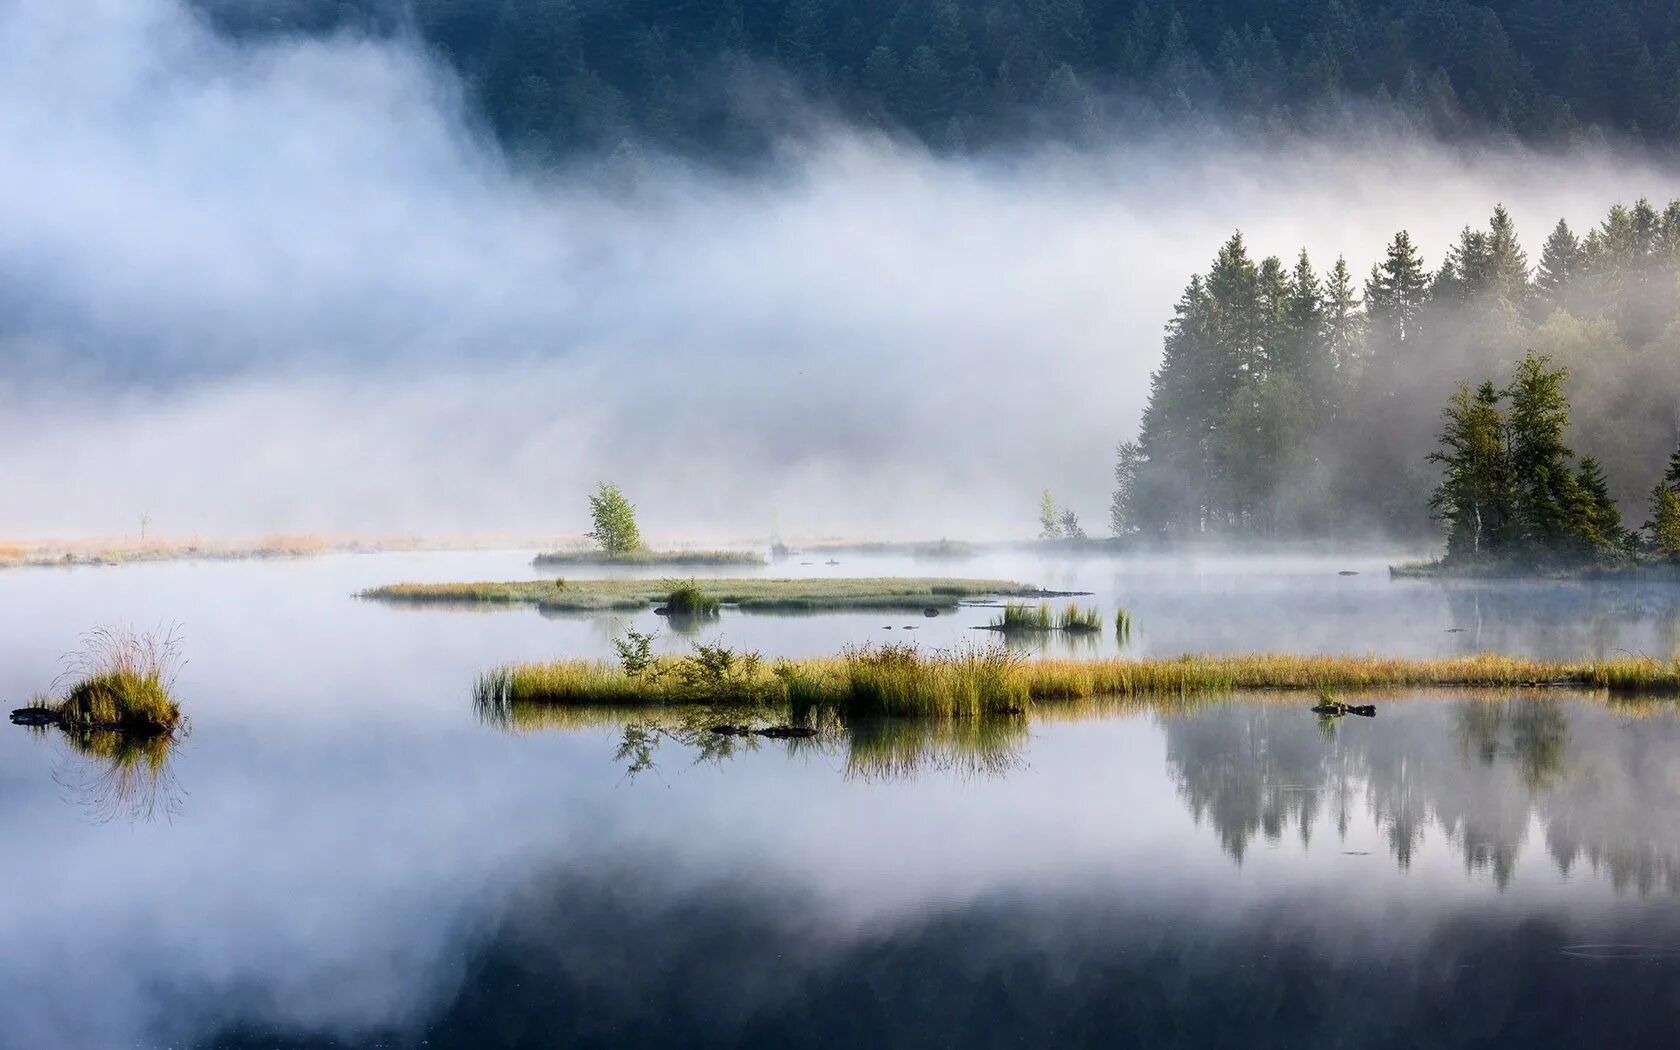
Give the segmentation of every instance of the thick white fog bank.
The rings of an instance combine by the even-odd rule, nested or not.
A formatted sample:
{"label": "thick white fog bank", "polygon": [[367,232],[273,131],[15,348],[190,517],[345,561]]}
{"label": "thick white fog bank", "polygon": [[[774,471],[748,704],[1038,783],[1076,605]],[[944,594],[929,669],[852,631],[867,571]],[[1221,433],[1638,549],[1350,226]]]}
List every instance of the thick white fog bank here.
{"label": "thick white fog bank", "polygon": [[607,476],[640,502],[651,533],[764,533],[776,508],[788,532],[1015,535],[1033,532],[1037,491],[1049,485],[1098,533],[1105,521],[1112,444],[1134,434],[1165,323],[1183,285],[1237,226],[1260,254],[1310,248],[1322,269],[1343,249],[1360,273],[1399,226],[1410,227],[1434,266],[1451,235],[1505,201],[1533,251],[1557,217],[1590,224],[1611,201],[1680,194],[1680,176],[1626,156],[1544,157],[1506,149],[1474,158],[1376,134],[1357,144],[1120,137],[1107,150],[958,160],[838,127],[754,178],[703,173],[675,163],[613,161],[540,177],[515,171],[470,125],[459,86],[412,47],[347,39],[230,45],[169,0],[13,0],[0,14],[0,410],[0,534],[120,533],[145,511],[163,533],[580,529],[582,489]]}

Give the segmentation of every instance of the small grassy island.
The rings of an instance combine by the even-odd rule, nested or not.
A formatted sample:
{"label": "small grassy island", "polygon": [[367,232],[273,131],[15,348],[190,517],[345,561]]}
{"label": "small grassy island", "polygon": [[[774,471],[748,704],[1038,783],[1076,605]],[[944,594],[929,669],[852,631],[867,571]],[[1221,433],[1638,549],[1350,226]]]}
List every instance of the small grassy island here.
{"label": "small grassy island", "polygon": [[592,659],[505,665],[482,674],[475,689],[480,709],[502,709],[525,704],[592,706],[756,705],[783,713],[799,724],[820,717],[917,716],[951,718],[1024,713],[1037,703],[1106,697],[1175,700],[1247,690],[1275,690],[1324,695],[1329,691],[1392,688],[1502,688],[1577,687],[1631,694],[1680,694],[1680,663],[1633,657],[1571,664],[1491,655],[1421,660],[1398,658],[1262,654],[1083,661],[1021,659],[997,647],[926,653],[906,644],[856,648],[831,658],[766,662],[756,654],[699,644],[691,656],[640,657],[617,664]]}
{"label": "small grassy island", "polygon": [[1096,606],[1081,607],[1076,603],[1070,603],[1060,610],[1053,610],[1048,603],[1040,603],[1036,606],[1008,601],[995,619],[981,629],[1018,634],[1034,634],[1058,631],[1071,634],[1100,634],[1102,630],[1101,614]]}
{"label": "small grassy island", "polygon": [[760,579],[756,578],[691,581],[655,580],[548,580],[464,583],[398,583],[361,592],[363,598],[398,604],[524,604],[555,611],[636,611],[669,604],[674,594],[681,594],[684,605],[713,611],[718,604],[751,611],[919,610],[955,608],[961,600],[987,597],[1037,595],[1044,593],[1007,580],[944,578]]}
{"label": "small grassy island", "polygon": [[140,736],[166,735],[181,725],[181,710],[171,694],[175,669],[179,663],[179,643],[174,635],[139,635],[115,628],[101,628],[82,636],[83,649],[68,656],[68,668],[59,681],[69,683],[60,697],[38,696],[28,706],[12,712],[13,723],[34,726],[57,726],[73,733],[110,732]]}
{"label": "small grassy island", "polygon": [[586,537],[596,543],[596,547],[547,552],[538,555],[532,563],[538,567],[573,565],[624,565],[635,566],[665,565],[701,566],[762,565],[767,563],[762,555],[748,551],[708,550],[681,550],[659,551],[648,548],[642,540],[634,506],[616,484],[603,481],[598,484],[596,492],[588,497],[592,526]]}

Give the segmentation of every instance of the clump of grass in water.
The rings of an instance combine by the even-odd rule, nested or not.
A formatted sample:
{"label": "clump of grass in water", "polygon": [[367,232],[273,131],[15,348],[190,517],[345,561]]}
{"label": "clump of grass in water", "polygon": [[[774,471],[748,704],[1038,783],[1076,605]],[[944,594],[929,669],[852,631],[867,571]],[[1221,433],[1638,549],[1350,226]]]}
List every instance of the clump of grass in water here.
{"label": "clump of grass in water", "polygon": [[106,730],[142,734],[168,733],[181,722],[181,712],[171,693],[181,660],[181,641],[173,629],[156,633],[136,633],[125,628],[101,627],[81,636],[82,648],[65,656],[66,667],[50,688],[52,692],[64,691],[57,701],[38,697],[33,706],[52,711],[60,726],[68,730]]}
{"label": "clump of grass in water", "polygon": [[1023,603],[1009,602],[1004,605],[1001,614],[994,618],[991,625],[993,629],[1005,631],[1034,632],[1047,632],[1055,629],[1050,607],[1046,602],[1035,606]]}
{"label": "clump of grass in water", "polygon": [[664,608],[665,613],[674,616],[710,616],[717,615],[721,606],[720,600],[705,593],[693,579],[686,581],[668,581],[670,589]]}
{"label": "clump of grass in water", "polygon": [[1056,628],[1064,632],[1075,633],[1100,633],[1102,629],[1100,610],[1094,606],[1082,608],[1075,603],[1069,603],[1062,611],[1056,621]]}
{"label": "clump of grass in water", "polygon": [[1018,672],[1019,658],[1002,647],[966,647],[924,655],[913,646],[901,644],[850,649],[843,655],[839,687],[827,706],[843,717],[877,716],[972,717],[991,714],[1024,712],[1030,704],[1030,694]]}
{"label": "clump of grass in water", "polygon": [[1131,615],[1125,608],[1120,608],[1116,610],[1115,624],[1117,641],[1124,642],[1129,640],[1133,623]]}

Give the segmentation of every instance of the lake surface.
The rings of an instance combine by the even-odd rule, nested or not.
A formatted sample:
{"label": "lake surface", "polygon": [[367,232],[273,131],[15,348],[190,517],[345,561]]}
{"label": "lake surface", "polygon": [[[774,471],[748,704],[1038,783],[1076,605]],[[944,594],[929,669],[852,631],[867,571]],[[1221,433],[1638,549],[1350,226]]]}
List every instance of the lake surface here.
{"label": "lake surface", "polygon": [[[1085,706],[981,730],[874,725],[819,744],[769,741],[709,760],[678,739],[658,744],[649,770],[628,774],[621,718],[563,717],[515,733],[476,722],[469,693],[474,673],[499,660],[605,653],[622,616],[546,618],[529,609],[473,613],[393,609],[350,597],[379,582],[530,577],[529,553],[353,556],[291,561],[0,572],[0,691],[19,702],[49,683],[78,632],[104,622],[180,623],[189,659],[178,688],[193,724],[160,781],[123,779],[55,734],[0,730],[0,1047],[369,1046],[1671,1045],[1680,996],[1680,723],[1673,703],[1610,704],[1589,695],[1381,695],[1378,718],[1323,725],[1300,700],[1244,698],[1182,710]],[[998,576],[1094,594],[1108,616],[1123,603],[1139,621],[1126,652],[1281,649],[1424,654],[1488,649],[1562,657],[1675,649],[1674,590],[1622,585],[1446,585],[1388,581],[1380,558],[1091,562],[1006,554],[936,564],[839,554],[840,566],[779,565],[768,572]],[[903,637],[901,615],[753,616],[728,613],[697,635],[778,654],[831,653],[844,644]],[[979,608],[915,624],[918,645],[987,641]]]}

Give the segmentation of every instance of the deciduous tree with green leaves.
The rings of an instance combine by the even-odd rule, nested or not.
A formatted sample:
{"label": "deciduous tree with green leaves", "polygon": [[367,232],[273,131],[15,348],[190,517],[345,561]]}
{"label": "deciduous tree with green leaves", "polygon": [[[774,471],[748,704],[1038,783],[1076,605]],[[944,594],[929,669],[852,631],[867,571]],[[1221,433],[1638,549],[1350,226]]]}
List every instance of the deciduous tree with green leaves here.
{"label": "deciduous tree with green leaves", "polygon": [[596,492],[588,497],[593,525],[588,535],[610,556],[627,554],[640,550],[643,546],[635,516],[635,509],[616,484],[604,481],[599,483]]}

